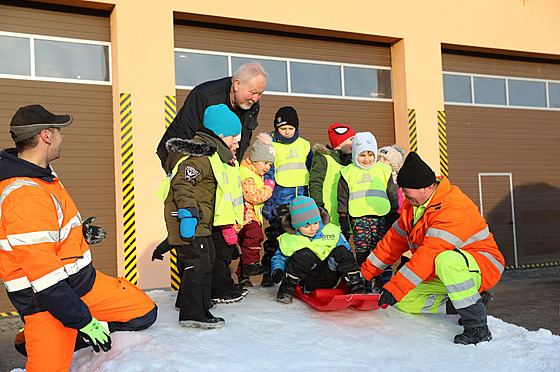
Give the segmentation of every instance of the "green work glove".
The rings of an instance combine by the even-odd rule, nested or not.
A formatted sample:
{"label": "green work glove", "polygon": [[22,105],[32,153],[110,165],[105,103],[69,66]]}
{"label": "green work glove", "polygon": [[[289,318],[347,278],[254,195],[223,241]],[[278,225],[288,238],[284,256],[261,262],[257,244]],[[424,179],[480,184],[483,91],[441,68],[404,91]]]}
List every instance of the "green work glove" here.
{"label": "green work glove", "polygon": [[92,317],[91,322],[87,325],[79,330],[80,335],[88,341],[92,346],[95,352],[100,352],[100,347],[105,353],[111,349],[111,339],[109,333],[106,331],[98,320]]}

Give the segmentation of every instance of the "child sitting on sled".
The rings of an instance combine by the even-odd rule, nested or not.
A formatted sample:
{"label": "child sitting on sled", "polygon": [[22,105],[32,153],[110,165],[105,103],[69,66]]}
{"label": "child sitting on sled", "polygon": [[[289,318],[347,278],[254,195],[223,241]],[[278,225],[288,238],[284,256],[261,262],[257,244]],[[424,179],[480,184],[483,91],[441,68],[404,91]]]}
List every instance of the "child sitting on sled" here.
{"label": "child sitting on sled", "polygon": [[336,287],[341,280],[348,288],[351,293],[365,293],[364,281],[355,258],[347,241],[342,234],[339,227],[331,223],[328,213],[324,210],[319,210],[314,200],[308,197],[298,196],[289,205],[289,213],[283,217],[282,224],[286,232],[279,237],[279,247],[271,261],[272,278],[275,283],[282,282],[277,293],[277,301],[284,303],[291,303],[294,291],[298,285],[302,285],[306,291]]}

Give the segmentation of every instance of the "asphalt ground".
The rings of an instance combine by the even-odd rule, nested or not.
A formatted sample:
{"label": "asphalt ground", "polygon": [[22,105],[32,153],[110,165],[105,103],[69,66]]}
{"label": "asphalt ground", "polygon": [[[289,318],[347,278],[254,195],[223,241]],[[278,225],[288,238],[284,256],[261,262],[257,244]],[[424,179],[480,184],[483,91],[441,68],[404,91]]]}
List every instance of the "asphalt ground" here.
{"label": "asphalt ground", "polygon": [[[509,323],[521,326],[531,331],[536,331],[542,328],[550,330],[554,335],[560,336],[560,267],[547,267],[547,268],[507,270],[501,280],[492,290],[494,298],[489,307],[488,314]],[[0,318],[0,372],[6,372],[16,368],[25,368],[26,358],[17,352],[12,344],[18,331],[23,325],[18,317]]]}

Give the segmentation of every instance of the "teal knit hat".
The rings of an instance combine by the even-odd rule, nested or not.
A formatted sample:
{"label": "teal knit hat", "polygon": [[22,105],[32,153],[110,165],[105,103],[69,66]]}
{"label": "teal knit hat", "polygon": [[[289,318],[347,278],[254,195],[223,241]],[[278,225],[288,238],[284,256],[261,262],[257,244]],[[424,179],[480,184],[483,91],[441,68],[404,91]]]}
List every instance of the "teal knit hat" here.
{"label": "teal knit hat", "polygon": [[224,104],[219,104],[210,106],[205,111],[203,121],[203,126],[211,130],[218,136],[228,137],[229,136],[241,134],[241,123],[239,118]]}
{"label": "teal knit hat", "polygon": [[315,202],[312,198],[303,196],[298,196],[289,204],[289,208],[291,217],[291,223],[294,228],[303,227],[309,224],[311,224],[322,221],[319,210]]}

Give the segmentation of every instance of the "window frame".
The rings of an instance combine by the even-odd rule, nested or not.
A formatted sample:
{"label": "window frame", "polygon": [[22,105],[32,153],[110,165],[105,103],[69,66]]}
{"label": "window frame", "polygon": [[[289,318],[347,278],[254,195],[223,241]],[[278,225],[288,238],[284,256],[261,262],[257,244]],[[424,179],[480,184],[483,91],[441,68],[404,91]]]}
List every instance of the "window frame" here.
{"label": "window frame", "polygon": [[[266,60],[286,62],[287,92],[282,92],[265,90],[266,95],[286,96],[295,97],[304,97],[338,99],[368,101],[374,101],[393,102],[393,90],[392,71],[391,67],[370,65],[343,63],[324,61],[303,59],[291,58],[283,58],[277,57],[256,55],[233,53],[184,48],[174,48],[174,53],[178,52],[189,53],[213,55],[227,56],[228,64],[228,77],[233,75],[231,58],[235,57],[259,60]],[[291,73],[290,62],[335,66],[340,69],[341,89],[341,95],[331,95],[307,93],[293,93],[291,86]],[[344,67],[353,67],[377,70],[387,70],[391,72],[390,86],[391,92],[391,98],[359,97],[345,95]],[[196,86],[175,85],[176,89],[191,90]]]}
{"label": "window frame", "polygon": [[[549,90],[549,83],[560,84],[560,80],[542,79],[517,77],[513,76],[497,75],[478,74],[447,71],[443,71],[441,75],[456,76],[464,76],[470,78],[471,96],[471,102],[458,102],[444,101],[444,105],[469,106],[502,108],[517,109],[542,110],[555,111],[560,111],[560,108],[550,107]],[[534,106],[528,106],[514,105],[510,104],[509,91],[509,81],[537,82],[545,84],[545,101],[546,106],[542,107]],[[474,88],[474,77],[479,78],[483,78],[504,79],[505,81],[506,105],[496,104],[489,104],[475,103]]]}
{"label": "window frame", "polygon": [[[0,31],[0,36],[4,36],[24,38],[29,40],[30,63],[31,67],[30,75],[21,75],[0,73],[0,78],[26,80],[56,82],[101,85],[112,85],[112,64],[111,66],[112,56],[111,43],[99,41],[80,39],[48,36],[32,34],[20,33]],[[108,81],[79,79],[46,77],[36,75],[35,40],[41,40],[70,43],[92,45],[104,46],[108,48],[108,58],[109,62],[108,67]]]}

